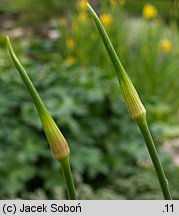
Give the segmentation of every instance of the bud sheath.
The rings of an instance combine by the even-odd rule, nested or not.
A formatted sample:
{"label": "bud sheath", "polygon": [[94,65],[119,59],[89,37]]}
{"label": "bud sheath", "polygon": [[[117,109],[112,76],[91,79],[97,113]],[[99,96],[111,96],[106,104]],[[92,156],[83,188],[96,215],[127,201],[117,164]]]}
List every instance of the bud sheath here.
{"label": "bud sheath", "polygon": [[127,106],[130,115],[132,119],[136,120],[137,123],[146,143],[149,152],[157,175],[165,199],[172,199],[170,192],[170,190],[165,175],[156,149],[150,132],[148,126],[146,119],[146,111],[142,103],[134,86],[126,72],[123,67],[119,59],[109,38],[101,22],[95,12],[89,4],[88,3],[89,10],[94,20],[103,41],[110,58],[116,71],[117,76],[120,84],[124,100]]}
{"label": "bud sheath", "polygon": [[52,154],[56,160],[62,160],[67,157],[70,153],[70,151],[66,140],[59,129],[51,116],[48,112],[44,112],[46,113],[40,114],[41,123],[42,121],[43,126],[46,136],[51,148]]}
{"label": "bud sheath", "polygon": [[12,59],[16,67],[20,74],[22,79],[27,87],[31,95],[39,115],[45,132],[46,136],[51,148],[52,154],[57,160],[61,160],[68,156],[70,153],[70,151],[66,140],[57,126],[44,104],[31,81],[24,68],[20,62],[15,54],[11,45],[10,39],[7,36],[8,49]]}
{"label": "bud sheath", "polygon": [[144,117],[146,115],[146,111],[143,104],[142,103],[134,86],[126,72],[121,63],[113,46],[101,22],[95,12],[89,4],[88,3],[89,10],[92,16],[100,34],[110,58],[116,71],[117,76],[120,84],[124,100],[127,106],[130,115],[132,119],[137,120]]}
{"label": "bud sheath", "polygon": [[146,116],[146,111],[144,106],[141,101],[135,88],[128,76],[126,76],[120,83],[121,88],[125,103],[126,103],[128,110],[129,113],[132,119],[137,120]]}

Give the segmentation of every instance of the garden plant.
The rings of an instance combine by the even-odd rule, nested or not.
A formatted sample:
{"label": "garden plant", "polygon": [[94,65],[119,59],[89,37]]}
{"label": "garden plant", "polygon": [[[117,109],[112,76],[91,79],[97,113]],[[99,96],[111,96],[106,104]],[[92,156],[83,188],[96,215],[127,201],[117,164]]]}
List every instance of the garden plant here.
{"label": "garden plant", "polygon": [[171,198],[170,189],[169,191],[168,181],[165,176],[159,157],[157,152],[150,132],[148,126],[146,118],[146,111],[132,83],[122,65],[117,55],[107,34],[102,24],[94,11],[88,3],[88,5],[89,9],[95,22],[103,41],[115,69],[122,91],[122,93],[130,115],[132,119],[134,119],[137,123],[145,140],[146,144],[152,160],[159,180],[163,194],[164,198],[170,200]]}
{"label": "garden plant", "polygon": [[53,156],[56,159],[60,162],[65,181],[69,199],[76,199],[76,195],[74,185],[73,178],[71,172],[69,157],[70,152],[67,141],[66,140],[59,129],[51,116],[45,106],[33,85],[25,70],[16,56],[12,48],[10,41],[10,40],[7,36],[7,41],[9,52],[14,63],[18,70],[20,74],[22,79],[26,85],[28,90],[31,95],[37,110],[43,126],[46,136],[51,148]]}
{"label": "garden plant", "polygon": [[[1,117],[0,148],[0,198],[11,199],[139,199],[161,199],[163,194],[164,199],[179,199],[179,164],[177,150],[179,133],[178,118],[179,101],[175,93],[179,91],[179,82],[177,78],[179,69],[178,53],[179,39],[177,17],[170,0],[163,3],[154,2],[148,3],[144,2],[119,0],[87,0],[70,1],[67,6],[67,1],[36,1],[37,7],[32,9],[30,0],[24,1],[20,0],[15,4],[8,0],[4,0],[1,11],[0,55],[1,59],[0,64],[0,113]],[[24,82],[27,88],[28,92],[24,91]],[[18,76],[16,69],[18,70],[22,80]],[[49,144],[53,156],[49,152]],[[11,40],[5,36],[10,35]],[[94,6],[94,11],[90,5]]]}

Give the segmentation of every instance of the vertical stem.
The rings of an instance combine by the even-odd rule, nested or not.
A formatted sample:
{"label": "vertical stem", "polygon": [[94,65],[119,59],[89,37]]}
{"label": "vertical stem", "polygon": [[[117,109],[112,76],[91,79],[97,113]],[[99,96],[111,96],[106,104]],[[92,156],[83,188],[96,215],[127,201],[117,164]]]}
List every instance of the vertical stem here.
{"label": "vertical stem", "polygon": [[[70,152],[67,141],[65,139],[48,111],[45,106],[34,86],[27,73],[15,54],[11,45],[10,39],[7,36],[7,42],[10,55],[16,67],[20,74],[22,79],[27,87],[29,92],[31,95],[33,99],[41,121],[48,141],[52,150],[52,152],[54,156],[61,164],[63,175],[64,176],[69,199],[76,199],[74,184],[70,166],[69,157]],[[62,158],[64,159],[59,159]]]}
{"label": "vertical stem", "polygon": [[23,66],[22,65],[14,52],[14,51],[11,44],[9,37],[7,35],[7,41],[9,52],[13,62],[14,62],[14,64],[19,72],[19,73],[27,88],[37,108],[38,112],[41,110],[46,109],[44,104],[43,103],[32,82],[25,70]]}
{"label": "vertical stem", "polygon": [[122,65],[112,44],[106,31],[97,15],[93,9],[89,4],[87,4],[90,12],[94,20],[103,41],[110,58],[116,71],[117,76],[120,84],[123,95],[125,101],[130,115],[132,119],[136,120],[144,138],[149,152],[160,183],[163,194],[165,199],[171,200],[172,198],[171,197],[167,179],[166,179],[162,166],[160,162],[159,157],[157,152],[152,138],[146,121],[146,111],[140,99],[136,90]]}
{"label": "vertical stem", "polygon": [[138,125],[141,132],[143,136],[145,141],[151,158],[157,175],[158,177],[159,182],[163,193],[164,199],[168,200],[172,200],[168,183],[168,181],[165,176],[165,174],[160,161],[155,145],[153,141],[153,139],[150,132],[146,119],[146,117],[145,117],[137,120]]}
{"label": "vertical stem", "polygon": [[61,166],[63,175],[64,177],[67,191],[69,200],[76,200],[76,194],[75,190],[74,183],[72,175],[71,170],[69,159],[69,157],[64,158],[66,159],[60,160],[60,162]]}

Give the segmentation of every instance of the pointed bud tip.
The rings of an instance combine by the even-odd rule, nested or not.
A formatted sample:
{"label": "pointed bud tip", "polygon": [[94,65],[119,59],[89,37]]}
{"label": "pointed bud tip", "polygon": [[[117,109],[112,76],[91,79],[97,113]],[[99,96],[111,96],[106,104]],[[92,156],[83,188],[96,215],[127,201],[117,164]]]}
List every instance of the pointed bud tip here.
{"label": "pointed bud tip", "polygon": [[10,38],[7,34],[6,39],[8,48],[12,47],[11,46],[11,43]]}
{"label": "pointed bud tip", "polygon": [[92,7],[88,2],[87,5],[88,9],[92,12],[94,12],[93,8]]}
{"label": "pointed bud tip", "polygon": [[87,2],[87,6],[89,10],[89,11],[93,17],[95,16],[96,17],[97,16],[94,10],[90,4],[88,3]]}
{"label": "pointed bud tip", "polygon": [[90,8],[91,7],[89,3],[87,3],[87,6]]}
{"label": "pointed bud tip", "polygon": [[55,159],[60,160],[65,158],[69,155],[70,151],[66,140],[59,129],[51,116],[47,110],[45,106],[37,92],[33,84],[27,74],[25,70],[15,54],[12,47],[9,36],[6,37],[8,49],[11,57],[15,65],[28,89],[28,90],[32,97],[34,101],[34,103],[38,112],[44,129],[46,136],[51,148],[52,153]]}
{"label": "pointed bud tip", "polygon": [[104,27],[96,13],[93,9],[88,3],[87,5],[92,16],[95,22],[102,39],[107,50],[110,58],[114,66],[122,91],[122,93],[130,115],[132,119],[137,120],[144,117],[146,115],[146,111],[144,106],[141,101],[135,88],[132,82],[128,76],[121,63],[114,48],[106,31]]}
{"label": "pointed bud tip", "polygon": [[13,61],[18,61],[16,56],[12,47],[11,41],[9,36],[8,35],[6,36],[7,46],[8,50]]}

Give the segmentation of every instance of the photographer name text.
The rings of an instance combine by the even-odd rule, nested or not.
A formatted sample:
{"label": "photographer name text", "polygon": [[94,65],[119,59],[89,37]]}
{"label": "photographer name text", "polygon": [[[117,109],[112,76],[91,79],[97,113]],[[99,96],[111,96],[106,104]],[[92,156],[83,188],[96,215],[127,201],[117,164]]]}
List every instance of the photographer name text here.
{"label": "photographer name text", "polygon": [[82,209],[80,203],[79,203],[76,205],[61,204],[59,205],[55,203],[53,203],[49,205],[42,204],[40,205],[29,205],[23,204],[19,205],[13,204],[4,204],[2,209],[5,216],[6,215],[12,214],[27,213],[50,213],[48,212],[55,213],[81,213],[82,211]]}

